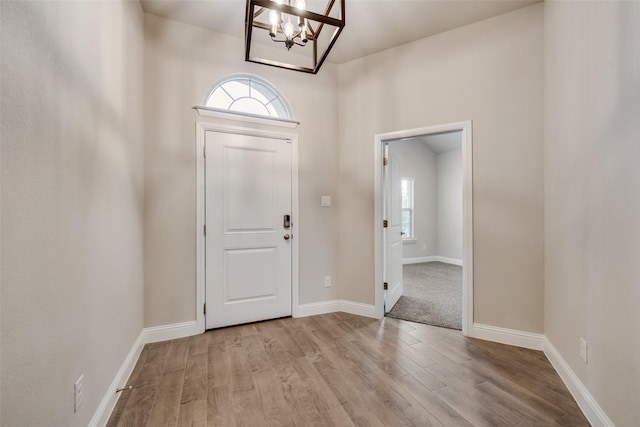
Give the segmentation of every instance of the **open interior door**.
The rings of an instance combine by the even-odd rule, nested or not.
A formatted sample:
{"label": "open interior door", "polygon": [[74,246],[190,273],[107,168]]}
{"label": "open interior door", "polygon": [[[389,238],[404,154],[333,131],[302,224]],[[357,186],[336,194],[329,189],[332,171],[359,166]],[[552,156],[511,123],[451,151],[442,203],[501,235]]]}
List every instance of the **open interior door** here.
{"label": "open interior door", "polygon": [[384,275],[387,288],[385,295],[385,313],[389,312],[397,302],[403,293],[403,286],[402,263],[403,255],[402,234],[402,201],[401,197],[402,191],[402,167],[401,162],[398,156],[394,156],[389,146],[387,144],[387,160],[385,168],[385,217],[388,225],[384,228],[385,250],[385,270]]}

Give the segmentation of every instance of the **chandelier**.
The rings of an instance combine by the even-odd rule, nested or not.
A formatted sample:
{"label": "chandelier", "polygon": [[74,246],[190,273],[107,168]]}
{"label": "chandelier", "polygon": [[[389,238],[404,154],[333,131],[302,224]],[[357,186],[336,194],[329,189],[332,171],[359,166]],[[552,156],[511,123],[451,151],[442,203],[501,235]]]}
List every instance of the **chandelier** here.
{"label": "chandelier", "polygon": [[309,0],[308,5],[306,0],[247,0],[245,23],[245,60],[287,69],[316,74],[324,62],[345,25],[345,0]]}

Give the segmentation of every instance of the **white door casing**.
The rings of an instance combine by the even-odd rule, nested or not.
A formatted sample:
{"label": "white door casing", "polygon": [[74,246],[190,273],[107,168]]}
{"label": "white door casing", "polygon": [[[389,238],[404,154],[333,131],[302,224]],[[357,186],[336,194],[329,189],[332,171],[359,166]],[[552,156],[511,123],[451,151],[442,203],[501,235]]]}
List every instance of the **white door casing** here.
{"label": "white door casing", "polygon": [[384,258],[385,244],[382,223],[385,214],[384,209],[384,170],[383,162],[385,145],[407,138],[445,132],[462,131],[462,162],[463,184],[462,194],[463,226],[463,273],[462,296],[462,334],[473,336],[474,307],[473,265],[473,190],[472,121],[465,121],[405,130],[374,135],[374,246],[375,277],[374,284],[375,310],[378,317],[384,316],[384,302],[385,297],[382,285],[384,278],[385,262]]}
{"label": "white door casing", "polygon": [[385,230],[385,281],[388,285],[388,289],[385,294],[385,313],[389,312],[399,300],[403,293],[403,278],[402,261],[403,257],[402,228],[402,201],[401,197],[402,173],[402,169],[400,159],[396,156],[389,155],[387,164],[385,167],[385,217],[387,221],[387,226]]}
{"label": "white door casing", "polygon": [[292,250],[293,228],[284,228],[284,215],[292,215],[292,146],[289,140],[252,135],[205,131],[204,142],[206,151],[205,164],[205,222],[206,226],[205,249],[206,266],[205,271],[206,329],[214,328],[292,315]]}

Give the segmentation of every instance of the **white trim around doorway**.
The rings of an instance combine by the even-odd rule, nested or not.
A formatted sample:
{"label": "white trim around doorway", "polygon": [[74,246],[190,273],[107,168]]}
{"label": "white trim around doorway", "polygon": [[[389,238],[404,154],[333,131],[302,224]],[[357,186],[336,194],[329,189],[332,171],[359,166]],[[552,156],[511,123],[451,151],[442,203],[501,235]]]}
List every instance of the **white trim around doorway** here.
{"label": "white trim around doorway", "polygon": [[204,234],[205,216],[205,159],[204,155],[205,135],[207,131],[255,136],[259,137],[290,140],[292,147],[292,233],[294,237],[291,241],[292,247],[292,317],[298,317],[299,294],[298,247],[299,238],[298,215],[299,198],[298,191],[299,186],[298,179],[298,135],[293,133],[267,131],[260,129],[219,124],[202,121],[196,121],[196,251],[197,255],[196,262],[196,330],[200,333],[204,332],[206,328],[204,311],[205,295],[205,238]]}
{"label": "white trim around doorway", "polygon": [[465,336],[471,334],[473,330],[473,206],[472,199],[473,193],[472,170],[472,120],[425,127],[375,135],[374,153],[375,202],[374,206],[375,266],[375,312],[380,319],[384,316],[383,292],[383,221],[384,217],[383,174],[384,144],[389,141],[445,132],[462,131],[462,136],[463,208],[463,284],[462,307],[462,332]]}

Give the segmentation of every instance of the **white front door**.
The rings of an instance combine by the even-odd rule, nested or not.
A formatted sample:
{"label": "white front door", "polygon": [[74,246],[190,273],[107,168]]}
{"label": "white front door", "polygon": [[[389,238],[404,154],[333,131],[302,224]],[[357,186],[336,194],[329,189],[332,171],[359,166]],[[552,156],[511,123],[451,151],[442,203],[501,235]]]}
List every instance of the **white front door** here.
{"label": "white front door", "polygon": [[292,215],[292,148],[288,140],[206,131],[205,136],[205,172],[206,198],[205,202],[206,234],[206,329],[281,317],[291,315],[292,281],[292,266],[291,229],[284,222],[285,215]]}
{"label": "white front door", "polygon": [[386,260],[385,271],[385,281],[387,284],[387,290],[385,296],[385,313],[389,312],[397,302],[403,293],[403,280],[402,261],[403,257],[402,228],[402,170],[401,163],[397,157],[393,156],[389,156],[385,176],[386,193],[385,202],[385,212],[387,223],[385,230],[385,256]]}

